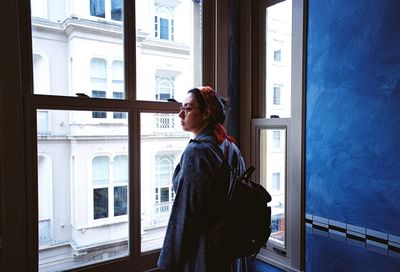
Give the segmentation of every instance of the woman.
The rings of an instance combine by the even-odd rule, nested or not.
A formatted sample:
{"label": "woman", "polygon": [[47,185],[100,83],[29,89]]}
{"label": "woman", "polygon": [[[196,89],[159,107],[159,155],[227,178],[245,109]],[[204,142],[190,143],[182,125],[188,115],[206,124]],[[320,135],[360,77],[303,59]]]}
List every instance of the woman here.
{"label": "woman", "polygon": [[233,143],[234,139],[226,134],[223,124],[226,116],[226,101],[219,97],[210,86],[191,89],[183,102],[179,114],[183,130],[194,133],[194,139],[190,141],[183,153],[180,162],[176,167],[172,181],[176,194],[169,221],[163,246],[158,262],[161,271],[180,272],[215,272],[246,271],[245,261],[234,261],[224,257],[223,252],[218,252],[207,241],[207,230],[217,220],[219,210],[223,205],[228,188],[230,170],[222,167],[224,158],[228,160],[229,165],[234,166],[242,173],[244,169],[244,163],[239,150]]}

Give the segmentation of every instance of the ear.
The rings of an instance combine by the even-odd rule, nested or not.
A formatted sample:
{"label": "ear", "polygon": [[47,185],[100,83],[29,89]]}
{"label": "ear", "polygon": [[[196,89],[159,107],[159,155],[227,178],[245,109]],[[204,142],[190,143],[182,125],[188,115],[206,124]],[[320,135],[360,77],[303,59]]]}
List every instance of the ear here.
{"label": "ear", "polygon": [[211,114],[211,110],[208,108],[206,108],[203,113],[203,120],[206,120],[210,118]]}

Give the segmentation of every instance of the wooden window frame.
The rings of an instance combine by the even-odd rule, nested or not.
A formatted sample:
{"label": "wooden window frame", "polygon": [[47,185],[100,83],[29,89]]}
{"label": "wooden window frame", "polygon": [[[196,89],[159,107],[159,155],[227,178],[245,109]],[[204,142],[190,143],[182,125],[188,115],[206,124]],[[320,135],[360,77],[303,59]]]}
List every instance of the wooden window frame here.
{"label": "wooden window frame", "polygon": [[[126,257],[75,269],[72,271],[125,271],[133,269],[140,271],[156,269],[159,250],[142,254],[139,249],[140,225],[140,182],[137,178],[140,174],[140,151],[137,147],[140,142],[138,127],[140,112],[155,110],[167,112],[176,112],[179,108],[179,103],[161,103],[136,100],[136,58],[135,1],[124,1],[124,36],[126,100],[102,99],[88,99],[84,98],[33,94],[32,54],[31,21],[29,0],[19,0],[2,3],[7,13],[1,19],[1,24],[7,27],[2,31],[3,49],[7,52],[1,62],[0,109],[3,114],[0,133],[1,147],[1,176],[0,197],[1,201],[0,220],[0,271],[38,271],[38,209],[38,203],[36,127],[36,109],[51,110],[127,111],[131,125],[129,131],[130,150],[132,164],[130,172],[129,194],[134,201],[130,201],[130,254]],[[203,48],[202,64],[203,84],[214,86],[217,70],[216,51],[221,49],[216,42],[216,33],[221,21],[216,15],[217,0],[203,1]],[[222,66],[217,68],[222,79],[226,79],[227,67]],[[7,133],[3,132],[7,127]]]}

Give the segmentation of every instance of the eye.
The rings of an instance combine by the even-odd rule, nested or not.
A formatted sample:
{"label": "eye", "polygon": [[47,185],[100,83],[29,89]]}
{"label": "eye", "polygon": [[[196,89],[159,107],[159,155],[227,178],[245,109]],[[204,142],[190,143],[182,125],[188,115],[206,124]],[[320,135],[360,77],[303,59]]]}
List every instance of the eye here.
{"label": "eye", "polygon": [[185,112],[186,113],[187,113],[191,111],[191,108],[187,106],[182,106],[181,105],[180,110]]}

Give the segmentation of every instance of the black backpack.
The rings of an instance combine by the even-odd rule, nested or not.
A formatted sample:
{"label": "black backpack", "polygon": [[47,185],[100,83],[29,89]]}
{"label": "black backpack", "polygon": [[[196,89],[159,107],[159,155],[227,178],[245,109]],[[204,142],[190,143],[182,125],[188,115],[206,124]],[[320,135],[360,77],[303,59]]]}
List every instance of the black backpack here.
{"label": "black backpack", "polygon": [[224,255],[230,259],[234,259],[253,255],[253,259],[257,255],[261,247],[265,246],[270,235],[271,231],[271,208],[267,205],[271,200],[271,196],[263,186],[258,183],[251,180],[251,176],[255,170],[255,166],[250,166],[241,176],[236,169],[231,167],[224,157],[224,164],[228,167],[231,172],[230,177],[230,184],[226,200],[217,220],[209,229],[207,233],[207,241],[212,248],[220,255]]}

